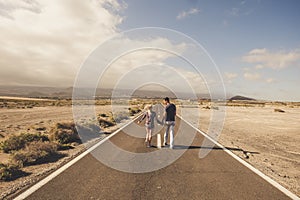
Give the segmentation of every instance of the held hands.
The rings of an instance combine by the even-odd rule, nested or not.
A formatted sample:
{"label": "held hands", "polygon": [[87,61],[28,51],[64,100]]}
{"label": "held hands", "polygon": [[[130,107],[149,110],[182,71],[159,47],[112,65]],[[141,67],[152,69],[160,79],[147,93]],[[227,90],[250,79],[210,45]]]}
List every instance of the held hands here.
{"label": "held hands", "polygon": [[160,125],[164,125],[164,122],[162,121],[157,120],[157,123]]}

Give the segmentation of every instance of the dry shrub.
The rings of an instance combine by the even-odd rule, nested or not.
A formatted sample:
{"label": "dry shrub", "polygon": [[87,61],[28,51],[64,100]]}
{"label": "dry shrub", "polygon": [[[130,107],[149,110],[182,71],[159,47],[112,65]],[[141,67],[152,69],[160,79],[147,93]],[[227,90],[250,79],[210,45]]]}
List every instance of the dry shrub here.
{"label": "dry shrub", "polygon": [[113,117],[113,115],[110,111],[110,113],[104,113],[98,114],[97,120],[100,127],[103,128],[107,128],[113,126],[117,125],[116,124],[116,122]]}
{"label": "dry shrub", "polygon": [[18,166],[10,164],[6,164],[0,163],[0,180],[4,181],[11,180],[14,175],[15,174],[19,172],[20,171]]}
{"label": "dry shrub", "polygon": [[57,123],[55,127],[50,131],[50,138],[52,141],[56,141],[61,144],[67,144],[75,142],[79,142],[80,144],[80,139],[74,123],[72,122],[66,122],[64,123]]}
{"label": "dry shrub", "polygon": [[101,100],[96,100],[95,105],[111,105],[111,100],[109,99],[105,99]]}
{"label": "dry shrub", "polygon": [[138,113],[141,112],[141,109],[137,107],[131,107],[133,108],[128,108],[130,116],[133,116]]}
{"label": "dry shrub", "polygon": [[115,113],[113,117],[113,121],[117,122],[115,123],[120,123],[124,120],[126,120],[130,117],[128,117],[128,113],[124,112],[118,112],[116,113]]}
{"label": "dry shrub", "polygon": [[211,109],[218,110],[219,110],[219,107],[213,106],[212,105]]}
{"label": "dry shrub", "polygon": [[98,115],[100,116],[98,117],[108,117],[106,113],[102,113]]}
{"label": "dry shrub", "polygon": [[42,162],[44,161],[51,156],[60,154],[57,151],[57,144],[50,142],[35,141],[25,145],[27,146],[23,149],[18,151],[13,154],[13,161],[17,163],[20,166],[31,164],[33,164],[37,162]]}
{"label": "dry shrub", "polygon": [[11,136],[6,140],[0,143],[0,149],[1,149],[6,153],[11,153],[12,151],[16,151],[21,149],[25,147],[26,145],[27,144],[34,141],[49,141],[48,137],[44,135],[40,134],[33,134],[27,133],[23,133],[19,135],[15,135]]}
{"label": "dry shrub", "polygon": [[115,125],[115,122],[109,121],[105,119],[100,117],[99,119],[98,117],[98,121],[101,128],[107,128]]}

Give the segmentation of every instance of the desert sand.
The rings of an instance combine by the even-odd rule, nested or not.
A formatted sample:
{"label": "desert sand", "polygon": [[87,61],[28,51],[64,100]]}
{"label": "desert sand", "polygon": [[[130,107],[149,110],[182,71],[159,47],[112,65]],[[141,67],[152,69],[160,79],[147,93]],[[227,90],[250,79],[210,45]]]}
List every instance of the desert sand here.
{"label": "desert sand", "polygon": [[[0,109],[1,114],[0,117],[0,142],[9,137],[10,135],[22,133],[45,133],[47,134],[56,123],[67,122],[73,122],[72,106],[63,106],[59,107],[53,106],[48,106],[46,107],[39,107],[20,109],[17,108],[9,109],[4,108]],[[22,170],[26,175],[11,181],[0,181],[0,199],[27,186],[40,179],[49,173],[76,156],[83,151],[89,146],[96,142],[97,140],[87,144],[79,144],[76,148],[63,151],[61,152],[67,156],[60,159],[55,162],[36,165],[25,166]],[[96,106],[96,114],[107,113],[111,111],[111,105],[106,105],[102,106]],[[11,156],[0,151],[0,163],[9,163]],[[114,127],[109,127],[104,130],[106,132],[112,132],[118,128],[118,126],[112,126]],[[98,139],[105,137],[104,133]]]}
{"label": "desert sand", "polygon": [[[267,175],[300,197],[300,145],[300,107],[269,105],[260,107],[253,106],[249,107],[241,106],[227,106],[225,112],[226,116],[223,129],[219,137],[218,142],[230,149],[236,154]],[[59,107],[51,106],[47,107],[36,107],[29,109],[0,109],[0,141],[4,139],[7,135],[23,132],[28,132],[42,130],[47,132],[57,122],[72,121],[72,106],[66,106]],[[66,150],[68,156],[59,160],[54,163],[49,163],[38,165],[28,166],[23,169],[21,169],[29,174],[13,181],[4,182],[0,182],[0,188],[1,192],[0,199],[8,194],[31,184],[55,169],[77,155],[85,149],[84,145],[80,145],[74,149]],[[191,114],[185,119],[206,133],[210,124],[210,119],[213,109],[207,109],[205,105],[188,107],[178,109],[184,109]],[[96,106],[97,113],[106,113],[111,111],[111,106]],[[0,153],[0,162],[7,162],[9,158],[8,154]],[[200,122],[198,125],[195,120],[197,115],[192,114],[196,112],[200,113]],[[284,113],[278,112],[274,112],[275,107],[285,111]],[[246,158],[244,152],[249,152],[249,158]]]}
{"label": "desert sand", "polygon": [[[227,106],[225,112],[226,116],[223,129],[219,137],[218,142],[229,149],[234,153],[277,182],[297,195],[300,196],[300,123],[300,108],[295,108],[287,106],[268,105],[270,106],[260,107]],[[207,132],[209,127],[212,110],[203,108],[204,106],[196,108],[184,108],[192,114],[186,119],[201,130]],[[200,115],[200,120],[198,125],[194,117],[195,109]],[[274,111],[274,109],[280,109],[286,111],[283,113]],[[243,151],[250,153],[248,159]]]}

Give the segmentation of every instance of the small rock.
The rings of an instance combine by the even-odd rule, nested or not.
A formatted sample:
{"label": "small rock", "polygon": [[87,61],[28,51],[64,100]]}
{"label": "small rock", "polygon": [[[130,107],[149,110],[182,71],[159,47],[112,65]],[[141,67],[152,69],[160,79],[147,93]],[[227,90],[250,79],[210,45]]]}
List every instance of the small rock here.
{"label": "small rock", "polygon": [[249,158],[251,154],[249,152],[245,152],[247,153],[243,153],[245,154],[245,158],[248,159],[249,159]]}
{"label": "small rock", "polygon": [[274,109],[274,112],[279,112],[284,113],[285,111],[281,109]]}

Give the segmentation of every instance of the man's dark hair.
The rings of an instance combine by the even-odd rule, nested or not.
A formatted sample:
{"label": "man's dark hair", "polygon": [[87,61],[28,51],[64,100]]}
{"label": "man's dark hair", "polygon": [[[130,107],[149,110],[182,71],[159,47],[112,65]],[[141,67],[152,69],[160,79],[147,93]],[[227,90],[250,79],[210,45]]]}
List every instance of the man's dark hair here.
{"label": "man's dark hair", "polygon": [[169,103],[170,101],[168,97],[165,97],[164,100]]}

